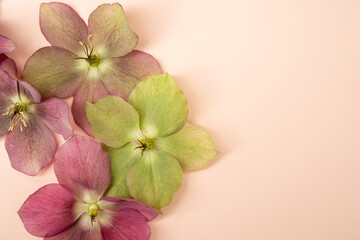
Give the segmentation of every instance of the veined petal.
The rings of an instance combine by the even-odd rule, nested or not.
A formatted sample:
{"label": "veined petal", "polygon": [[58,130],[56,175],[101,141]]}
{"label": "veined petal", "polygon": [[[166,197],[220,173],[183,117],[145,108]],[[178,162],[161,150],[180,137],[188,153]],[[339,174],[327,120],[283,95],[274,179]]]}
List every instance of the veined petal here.
{"label": "veined petal", "polygon": [[79,62],[84,60],[78,59],[76,55],[62,48],[54,47],[44,47],[35,52],[26,62],[23,73],[23,79],[33,85],[41,94],[43,98],[55,97],[62,98],[73,96],[79,85],[82,77],[86,73],[87,69],[83,67],[79,67]]}
{"label": "veined petal", "polygon": [[0,69],[0,94],[9,98],[16,98],[18,95],[17,88],[17,84],[16,80],[12,79],[8,74]]}
{"label": "veined petal", "polygon": [[102,65],[99,65],[99,69],[101,74],[101,78],[108,91],[113,95],[116,95],[127,99],[137,83],[150,76],[155,75],[161,74],[161,68],[158,62],[150,55],[144,52],[135,50],[122,57],[111,58],[103,61],[109,64],[102,64],[106,67],[101,67]]}
{"label": "veined petal", "polygon": [[56,141],[52,133],[48,127],[33,115],[27,113],[26,123],[27,127],[22,127],[23,131],[20,130],[19,122],[15,125],[14,129],[8,133],[5,139],[5,147],[9,156],[12,167],[19,171],[29,175],[35,175],[43,168],[52,162],[56,149]]}
{"label": "veined petal", "polygon": [[93,224],[92,225],[90,220],[89,222],[89,217],[85,212],[75,223],[66,230],[63,232],[59,234],[52,237],[44,238],[44,240],[102,240],[101,235],[100,226],[97,222],[93,222]]}
{"label": "veined petal", "polygon": [[79,42],[87,43],[88,39],[87,27],[85,23],[75,11],[69,6],[63,3],[55,2],[49,3],[42,3],[40,7],[40,25],[42,33],[51,45],[61,47],[73,52],[77,53],[82,51],[82,47]]}
{"label": "veined petal", "polygon": [[102,148],[101,144],[91,139],[81,136],[75,135],[59,148],[55,155],[54,162],[54,170],[60,184],[64,185],[71,189],[79,198],[88,203],[100,200],[103,195],[109,186],[111,181],[111,168],[109,156]]}
{"label": "veined petal", "polygon": [[131,196],[140,201],[159,211],[170,203],[174,194],[180,187],[182,183],[182,171],[180,166],[176,159],[175,159],[169,155],[153,150],[143,152],[143,156],[141,160],[136,163],[133,168],[129,171],[127,181]]}
{"label": "veined petal", "polygon": [[30,105],[33,109],[33,113],[42,119],[43,122],[53,131],[62,135],[66,139],[70,137],[73,133],[73,129],[70,123],[69,116],[70,118],[69,109],[67,103],[57,98],[50,98],[38,104]]}
{"label": "veined petal", "polygon": [[7,54],[11,52],[15,49],[15,45],[13,41],[8,38],[4,36],[0,35],[0,54],[5,53]]}
{"label": "veined petal", "polygon": [[27,199],[18,212],[19,215],[27,231],[35,236],[42,237],[48,237],[56,235],[62,232],[74,223],[79,216],[78,216],[74,210],[76,203],[79,199],[71,192],[59,184],[49,184],[39,189]]}
{"label": "veined petal", "polygon": [[188,113],[188,105],[184,93],[177,87],[175,81],[167,74],[152,76],[139,83],[134,89],[129,98],[128,101],[138,112],[140,117],[140,126],[147,138],[152,138],[169,135],[181,129],[184,125],[186,121]]}
{"label": "veined petal", "polygon": [[99,219],[101,226],[102,239],[105,240],[150,240],[151,230],[147,223],[146,218],[139,212],[135,210],[131,209],[123,209],[115,212],[109,213],[104,213],[99,217],[104,217],[108,220],[106,222],[102,222],[101,218]]}
{"label": "veined petal", "polygon": [[18,81],[19,83],[20,92],[21,100],[22,101],[26,103],[39,103],[41,100],[41,96],[39,92],[30,84],[24,81]]}
{"label": "veined petal", "polygon": [[82,85],[78,90],[74,96],[72,107],[72,111],[74,119],[77,125],[81,127],[87,134],[92,135],[92,129],[86,115],[86,107],[85,103],[89,102],[90,103],[95,103],[99,100],[109,95],[109,93],[99,78],[98,71],[96,68],[92,68],[87,76],[86,80],[86,84],[82,84]]}
{"label": "veined petal", "polygon": [[135,149],[136,145],[131,142],[119,148],[112,148],[104,145],[104,150],[108,152],[111,160],[111,172],[112,170],[111,179],[111,184],[106,194],[108,196],[123,198],[130,198],[131,196],[129,192],[126,180],[126,177],[129,170],[141,157],[141,150]]}
{"label": "veined petal", "polygon": [[7,73],[11,78],[15,79],[19,78],[18,77],[17,67],[16,64],[13,59],[7,57],[6,55],[2,54],[0,56],[1,57],[0,64],[0,69]]}
{"label": "veined petal", "polygon": [[96,139],[97,139],[109,146],[117,148],[131,141],[142,138],[139,127],[139,116],[135,109],[121,98],[114,96],[109,96],[100,100],[94,104],[86,104],[86,111],[88,120],[91,124],[93,133]]}
{"label": "veined petal", "polygon": [[91,41],[94,48],[94,52],[99,54],[103,58],[112,57],[123,56],[130,52],[134,49],[138,42],[138,38],[134,32],[130,28],[127,20],[124,14],[122,7],[118,2],[113,4],[103,4],[98,7],[93,11],[89,17],[88,25],[89,29],[89,34],[91,34]]}
{"label": "veined petal", "polygon": [[110,197],[104,197],[101,199],[105,200],[103,204],[104,208],[107,210],[113,211],[117,211],[123,209],[134,209],[138,211],[143,215],[144,215],[147,221],[151,221],[157,217],[158,215],[155,210],[145,204],[133,199],[124,198]]}
{"label": "veined petal", "polygon": [[201,169],[208,165],[211,160],[217,155],[217,152],[214,144],[207,132],[203,129],[199,127],[187,124],[183,129],[176,133],[172,135],[166,137],[158,138],[156,142],[156,148],[173,156],[178,160],[183,170],[188,171],[192,171]]}
{"label": "veined petal", "polygon": [[0,96],[0,136],[2,136],[6,133],[8,132],[10,125],[10,119],[8,115],[3,116],[8,110],[9,105],[12,103],[11,99],[8,98],[8,97],[1,95]]}

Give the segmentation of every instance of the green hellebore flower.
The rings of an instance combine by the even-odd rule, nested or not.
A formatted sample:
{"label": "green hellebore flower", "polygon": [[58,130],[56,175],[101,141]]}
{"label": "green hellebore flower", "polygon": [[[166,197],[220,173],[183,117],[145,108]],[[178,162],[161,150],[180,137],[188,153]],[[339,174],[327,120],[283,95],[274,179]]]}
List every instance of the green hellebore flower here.
{"label": "green hellebore flower", "polygon": [[177,87],[175,81],[167,74],[148,77],[137,85],[132,92],[127,102],[121,98],[113,96],[105,97],[94,104],[86,103],[86,109],[87,117],[91,125],[94,136],[105,144],[105,149],[110,155],[112,167],[112,184],[106,195],[117,197],[132,197],[146,204],[159,211],[170,203],[174,194],[180,187],[182,183],[182,170],[189,171],[203,169],[217,154],[214,144],[206,131],[199,127],[187,124],[188,107],[186,99],[182,91]]}

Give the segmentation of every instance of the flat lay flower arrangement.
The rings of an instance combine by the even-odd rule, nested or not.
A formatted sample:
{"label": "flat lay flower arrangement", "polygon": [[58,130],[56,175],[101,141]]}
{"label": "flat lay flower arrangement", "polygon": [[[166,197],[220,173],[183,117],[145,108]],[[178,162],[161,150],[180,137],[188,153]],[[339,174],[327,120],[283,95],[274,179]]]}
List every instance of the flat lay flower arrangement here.
{"label": "flat lay flower arrangement", "polygon": [[[175,80],[167,73],[163,73],[157,60],[149,54],[135,49],[139,38],[130,28],[120,3],[100,5],[91,13],[87,25],[71,7],[63,3],[51,2],[40,5],[40,27],[43,34],[51,45],[38,50],[27,60],[22,74],[18,74],[15,62],[5,55],[15,50],[15,42],[0,34],[0,136],[5,135],[5,146],[12,167],[25,174],[33,176],[53,162],[58,184],[47,184],[27,198],[18,213],[27,231],[32,235],[50,240],[85,239],[98,240],[143,240],[150,239],[151,231],[148,223],[162,213],[162,208],[170,204],[175,193],[182,185],[182,172],[199,170],[207,166],[217,154],[213,141],[205,130],[188,122],[188,104],[184,94],[177,86]],[[62,99],[74,96],[71,109],[75,122],[87,133],[87,137],[75,135],[69,119],[70,113],[68,105]],[[61,134],[66,141],[62,146],[58,146],[53,132]]]}

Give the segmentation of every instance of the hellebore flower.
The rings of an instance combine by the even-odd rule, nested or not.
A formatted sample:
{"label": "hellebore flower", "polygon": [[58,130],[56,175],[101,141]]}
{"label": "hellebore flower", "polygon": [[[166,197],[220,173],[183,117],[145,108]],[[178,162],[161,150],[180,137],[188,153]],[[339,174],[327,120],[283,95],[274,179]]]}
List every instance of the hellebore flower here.
{"label": "hellebore flower", "polygon": [[41,102],[41,96],[37,90],[28,83],[17,79],[17,69],[14,61],[3,54],[0,59],[0,136],[8,133],[5,138],[5,147],[9,156],[12,167],[19,171],[29,175],[35,175],[43,168],[51,163],[56,151],[57,143],[52,131],[61,134],[66,139],[73,134],[73,130],[70,124],[69,117],[69,109],[67,103],[57,98],[50,98]]}
{"label": "hellebore flower", "polygon": [[87,103],[86,110],[88,119],[91,124],[94,137],[106,144],[105,149],[110,155],[112,167],[112,184],[107,193],[108,196],[127,197],[132,197],[147,204],[158,211],[170,203],[173,195],[180,188],[182,181],[182,169],[186,171],[198,170],[205,167],[217,154],[214,144],[206,131],[198,127],[186,123],[188,112],[187,102],[182,91],[177,88],[175,81],[167,74],[150,77],[139,83],[134,89],[127,102],[117,96],[108,96],[93,104]]}
{"label": "hellebore flower", "polygon": [[85,23],[75,11],[67,5],[62,3],[53,2],[51,3],[43,3],[40,8],[40,26],[43,34],[52,46],[40,49],[29,58],[25,66],[23,74],[24,80],[30,83],[39,90],[43,98],[55,97],[64,98],[74,96],[72,111],[75,122],[86,132],[91,135],[91,128],[86,118],[85,107],[85,102],[93,103],[108,95],[114,95],[127,98],[136,84],[136,83],[149,76],[162,73],[157,61],[150,55],[140,51],[133,50],[137,44],[139,38],[132,31],[129,26],[120,3],[99,5],[90,15],[87,28]]}
{"label": "hellebore flower", "polygon": [[11,52],[15,49],[15,45],[13,41],[4,36],[0,35],[0,54],[4,54],[3,53],[7,54]]}
{"label": "hellebore flower", "polygon": [[27,231],[33,235],[49,240],[150,240],[151,230],[147,223],[155,218],[157,214],[154,210],[144,204],[132,199],[125,199],[102,196],[110,185],[111,179],[110,160],[108,155],[97,142],[88,138],[75,135],[59,148],[54,158],[54,168],[59,184],[49,184],[42,187],[27,199],[18,212],[21,219]]}

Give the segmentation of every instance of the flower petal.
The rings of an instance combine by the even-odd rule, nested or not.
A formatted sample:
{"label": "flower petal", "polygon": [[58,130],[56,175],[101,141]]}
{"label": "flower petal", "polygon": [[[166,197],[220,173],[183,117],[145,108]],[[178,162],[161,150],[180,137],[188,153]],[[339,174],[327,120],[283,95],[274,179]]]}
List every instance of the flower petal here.
{"label": "flower petal", "polygon": [[175,81],[167,74],[152,76],[139,83],[135,88],[127,101],[138,111],[140,118],[140,126],[145,135],[149,138],[153,138],[161,136],[169,135],[181,129],[185,123],[187,118],[188,110],[187,102],[185,96],[181,90],[177,87]]}
{"label": "flower petal", "polygon": [[3,116],[3,114],[7,112],[8,108],[8,107],[11,103],[11,99],[8,98],[8,97],[1,95],[0,96],[0,136],[1,136],[8,132],[10,125],[10,120],[9,116]]}
{"label": "flower petal", "polygon": [[92,135],[92,131],[90,123],[88,121],[86,114],[86,107],[85,103],[89,102],[90,103],[95,103],[99,100],[109,95],[109,93],[103,84],[98,77],[97,69],[95,67],[96,75],[92,74],[87,74],[86,84],[82,84],[82,85],[78,90],[74,96],[72,107],[72,111],[74,119],[77,125],[81,127],[87,134]]}
{"label": "flower petal", "polygon": [[111,181],[111,168],[109,156],[102,148],[101,144],[91,139],[81,136],[75,135],[59,148],[55,155],[54,162],[54,170],[60,184],[64,185],[71,189],[77,196],[85,202],[90,202],[99,200],[103,195],[109,186]]}
{"label": "flower petal", "polygon": [[54,47],[44,47],[35,52],[27,61],[23,73],[23,79],[33,85],[41,94],[43,98],[55,97],[62,98],[73,96],[79,85],[81,78],[86,72],[86,68],[79,67],[80,60],[75,59],[77,56],[70,52],[62,48]]}
{"label": "flower petal", "polygon": [[162,73],[161,68],[158,62],[150,55],[146,53],[139,51],[135,50],[122,57],[112,58],[103,61],[105,62],[109,62],[109,64],[103,64],[106,66],[102,68],[102,65],[99,65],[99,69],[101,74],[102,81],[108,90],[112,95],[116,95],[127,99],[137,83],[146,78],[150,76],[160,74]]}
{"label": "flower petal", "polygon": [[180,166],[176,159],[168,155],[157,151],[151,150],[143,152],[143,156],[141,160],[136,163],[133,168],[129,171],[127,181],[131,196],[140,201],[148,205],[158,211],[161,211],[161,208],[168,205],[171,201],[174,194],[180,187],[182,183],[182,171]]}
{"label": "flower petal", "polygon": [[66,230],[63,232],[57,235],[52,237],[44,238],[44,240],[101,240],[102,238],[99,224],[95,221],[92,225],[90,220],[88,222],[89,216],[86,215],[88,214],[83,214],[75,223]]}
{"label": "flower petal", "polygon": [[[41,100],[41,96],[39,92],[30,84],[26,82],[22,81],[18,81],[19,83],[20,92],[20,96],[22,97],[21,101],[28,103],[39,103]],[[24,98],[26,99],[23,99]]]}
{"label": "flower petal", "polygon": [[0,94],[9,98],[14,98],[18,96],[17,88],[17,84],[16,80],[12,79],[7,73],[1,70],[0,71]]}
{"label": "flower petal", "polygon": [[24,127],[22,132],[18,124],[16,124],[13,130],[9,132],[5,139],[5,146],[10,159],[11,164],[13,168],[28,175],[35,175],[43,168],[52,162],[56,149],[56,141],[52,133],[48,127],[33,115],[29,114],[26,123],[28,127]]}
{"label": "flower petal", "polygon": [[62,232],[74,223],[79,216],[75,213],[74,209],[76,202],[80,200],[71,192],[59,184],[48,184],[38,190],[33,194],[29,196],[18,212],[19,215],[27,231],[33,235],[40,237],[48,237],[53,236]]}
{"label": "flower petal", "polygon": [[124,198],[110,197],[104,197],[101,199],[105,200],[105,204],[111,203],[110,204],[110,209],[108,210],[115,211],[123,209],[134,209],[138,211],[142,214],[144,215],[147,220],[147,221],[151,221],[157,217],[159,215],[153,209],[145,204],[133,199]]}
{"label": "flower petal", "polygon": [[7,57],[6,55],[2,54],[0,56],[1,60],[0,61],[0,66],[1,70],[2,70],[8,74],[11,78],[16,79],[17,79],[18,75],[17,68],[15,61],[12,59]]}
{"label": "flower petal", "polygon": [[75,53],[82,52],[82,47],[79,42],[87,43],[88,41],[87,27],[85,23],[75,11],[69,6],[65,4],[57,2],[53,2],[49,3],[42,3],[40,7],[40,25],[42,33],[51,45],[61,47],[66,49]]}
{"label": "flower petal", "polygon": [[203,129],[199,127],[187,124],[183,129],[173,135],[157,139],[156,144],[156,148],[173,156],[178,160],[183,170],[188,171],[192,171],[201,169],[208,165],[211,160],[217,155],[217,152],[214,144],[207,132]]}
{"label": "flower petal", "polygon": [[130,198],[131,196],[129,192],[126,180],[126,177],[129,170],[141,157],[141,150],[134,150],[137,146],[131,142],[119,148],[112,148],[104,145],[104,150],[108,152],[109,156],[110,156],[111,162],[112,179],[110,187],[105,195],[114,197],[125,198]]}
{"label": "flower petal", "polygon": [[142,139],[139,127],[139,116],[135,109],[121,98],[114,96],[109,96],[100,100],[94,104],[86,104],[86,111],[88,120],[91,124],[93,133],[96,139],[97,139],[109,146],[114,147],[119,147],[133,140]]}
{"label": "flower petal", "polygon": [[146,218],[142,214],[135,210],[129,209],[124,209],[111,213],[104,213],[107,215],[111,215],[106,218],[110,219],[104,223],[101,223],[101,219],[99,219],[101,226],[102,239],[105,240],[150,240],[151,230],[148,224]]}
{"label": "flower petal", "polygon": [[15,49],[15,45],[13,41],[8,38],[4,36],[0,35],[0,54],[5,53],[7,54],[11,52]]}
{"label": "flower petal", "polygon": [[53,131],[62,135],[66,139],[70,137],[73,133],[73,129],[71,126],[69,118],[69,108],[67,103],[57,98],[50,98],[38,104],[32,105],[34,109],[34,114],[41,118],[44,123]]}
{"label": "flower petal", "polygon": [[130,52],[134,49],[138,42],[138,38],[134,32],[130,28],[127,20],[124,14],[122,7],[118,2],[113,4],[103,4],[99,6],[93,11],[89,17],[88,25],[89,29],[89,33],[92,35],[91,40],[92,44],[94,47],[94,51],[100,54],[101,58],[123,56]]}

